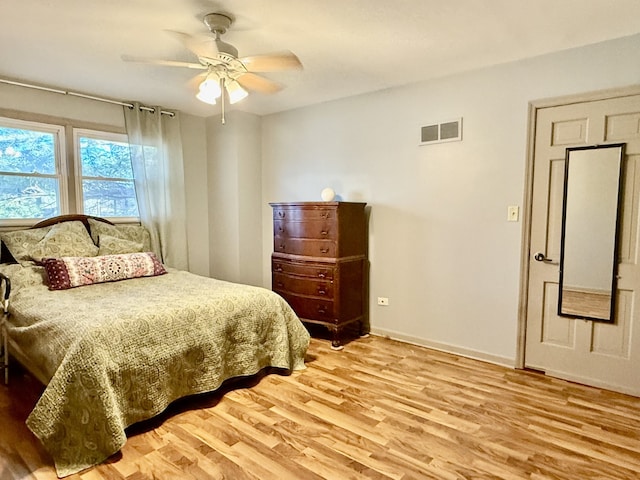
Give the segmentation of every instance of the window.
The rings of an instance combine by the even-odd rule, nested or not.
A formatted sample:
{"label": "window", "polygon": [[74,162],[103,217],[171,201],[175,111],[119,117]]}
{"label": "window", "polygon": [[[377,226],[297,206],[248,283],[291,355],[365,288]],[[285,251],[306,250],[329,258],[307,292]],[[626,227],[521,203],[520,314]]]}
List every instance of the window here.
{"label": "window", "polygon": [[77,193],[78,204],[83,206],[83,212],[90,215],[105,217],[139,217],[133,178],[133,174],[129,148],[126,135],[74,129],[74,141],[77,151],[76,155],[78,170],[77,177],[81,179]]}
{"label": "window", "polygon": [[66,170],[62,159],[64,155],[63,127],[36,123],[5,119],[0,119],[0,220],[15,219],[35,219],[58,215],[66,210],[66,195],[60,195],[66,187]]}
{"label": "window", "polygon": [[[10,119],[0,117],[0,223],[7,225],[32,224],[39,219],[67,213],[82,213],[122,220],[133,220],[139,218],[127,135],[101,131],[76,128],[69,126]],[[65,152],[65,145],[74,146],[69,152]]]}

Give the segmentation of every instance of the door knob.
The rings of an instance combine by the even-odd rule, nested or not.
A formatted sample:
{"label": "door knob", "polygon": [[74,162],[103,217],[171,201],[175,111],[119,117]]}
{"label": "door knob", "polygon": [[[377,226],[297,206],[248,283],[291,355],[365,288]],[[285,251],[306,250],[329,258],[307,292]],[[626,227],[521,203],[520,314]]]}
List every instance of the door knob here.
{"label": "door knob", "polygon": [[539,252],[534,255],[534,259],[537,261],[542,262],[552,262],[552,259],[546,258],[544,254],[540,252]]}

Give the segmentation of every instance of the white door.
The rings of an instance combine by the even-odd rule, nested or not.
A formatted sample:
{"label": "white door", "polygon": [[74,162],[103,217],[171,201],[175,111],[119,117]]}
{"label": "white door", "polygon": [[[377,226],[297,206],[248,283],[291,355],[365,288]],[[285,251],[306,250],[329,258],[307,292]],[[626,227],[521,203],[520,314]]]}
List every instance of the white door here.
{"label": "white door", "polygon": [[[640,272],[638,239],[640,187],[640,94],[611,99],[585,102],[538,109],[536,113],[533,161],[533,182],[531,202],[528,291],[527,295],[524,363],[526,367],[545,371],[549,375],[640,396],[640,305],[635,305],[635,297],[640,291]],[[623,178],[618,259],[618,279],[614,322],[610,323],[564,317],[557,315],[564,174],[565,152],[567,147],[612,143],[626,143],[626,154],[623,160]],[[535,261],[535,253],[542,253],[548,261]]]}

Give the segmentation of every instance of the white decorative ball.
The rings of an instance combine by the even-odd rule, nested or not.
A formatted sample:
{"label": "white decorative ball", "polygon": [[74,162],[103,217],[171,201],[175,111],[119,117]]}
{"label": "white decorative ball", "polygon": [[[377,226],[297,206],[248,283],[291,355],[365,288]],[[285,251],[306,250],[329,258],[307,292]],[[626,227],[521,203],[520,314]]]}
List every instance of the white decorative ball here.
{"label": "white decorative ball", "polygon": [[323,189],[321,193],[321,197],[323,201],[328,201],[326,202],[332,201],[335,197],[335,193],[333,189],[328,187],[324,189]]}

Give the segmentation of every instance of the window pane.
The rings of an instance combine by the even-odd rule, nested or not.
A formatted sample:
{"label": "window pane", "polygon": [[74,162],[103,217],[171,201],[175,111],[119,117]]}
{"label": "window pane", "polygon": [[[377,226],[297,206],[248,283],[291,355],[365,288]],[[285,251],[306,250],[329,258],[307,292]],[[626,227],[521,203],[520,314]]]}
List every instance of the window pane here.
{"label": "window pane", "polygon": [[80,137],[80,151],[82,166],[82,174],[86,177],[97,177],[116,178],[133,179],[133,175],[128,144],[120,142],[90,138],[86,137]]}
{"label": "window pane", "polygon": [[33,218],[44,218],[61,214],[58,202],[59,193],[56,179],[8,175],[0,175],[0,219]]}
{"label": "window pane", "polygon": [[19,173],[29,173],[56,174],[55,149],[55,134],[29,130],[5,127],[0,126],[0,171]]}
{"label": "window pane", "polygon": [[82,180],[83,192],[84,213],[90,215],[108,217],[138,217],[139,215],[133,181],[114,181],[92,180]]}

